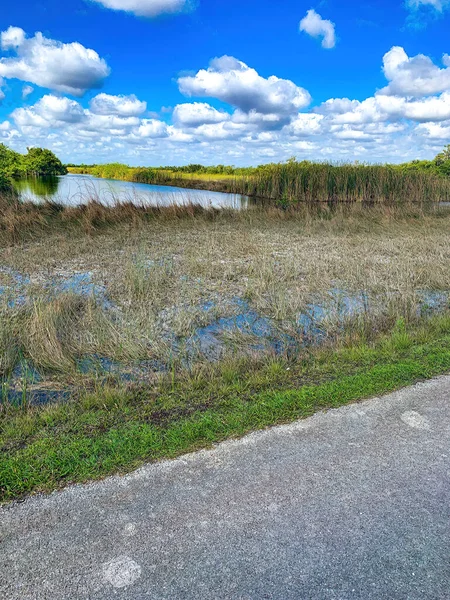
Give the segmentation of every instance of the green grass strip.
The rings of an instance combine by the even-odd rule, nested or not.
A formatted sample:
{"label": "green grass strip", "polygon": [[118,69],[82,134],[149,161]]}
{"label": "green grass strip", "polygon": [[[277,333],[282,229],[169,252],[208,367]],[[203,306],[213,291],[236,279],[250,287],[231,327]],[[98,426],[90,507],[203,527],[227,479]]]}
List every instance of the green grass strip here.
{"label": "green grass strip", "polygon": [[[130,392],[117,390],[103,405],[100,397],[77,404],[15,414],[9,420],[4,416],[0,441],[3,451],[0,461],[0,500],[7,501],[38,491],[50,491],[72,482],[82,482],[115,473],[125,473],[146,462],[175,457],[193,450],[208,447],[213,443],[272,425],[307,417],[320,410],[338,407],[361,399],[380,395],[450,371],[450,338],[447,321],[445,331],[437,327],[433,333],[413,335],[394,333],[374,347],[361,346],[326,354],[318,368],[319,360],[313,360],[307,368],[314,372],[318,382],[296,388],[283,382],[281,389],[269,389],[266,371],[263,386],[255,391],[241,395],[236,385],[231,385],[229,395],[209,408],[158,425],[148,419],[149,409],[145,402],[134,406]],[[177,404],[177,389],[169,394],[172,403]],[[185,384],[181,394],[185,400],[189,387]],[[192,394],[198,398],[201,393],[197,386]],[[211,393],[205,385],[205,395]]]}

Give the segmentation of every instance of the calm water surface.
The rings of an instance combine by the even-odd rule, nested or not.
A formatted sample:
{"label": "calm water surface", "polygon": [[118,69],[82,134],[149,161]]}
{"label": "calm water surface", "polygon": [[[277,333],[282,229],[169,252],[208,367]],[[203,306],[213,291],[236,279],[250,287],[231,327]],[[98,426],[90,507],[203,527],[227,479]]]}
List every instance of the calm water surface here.
{"label": "calm water surface", "polygon": [[206,207],[225,208],[248,208],[249,200],[246,196],[224,193],[136,183],[96,178],[89,175],[79,175],[69,174],[65,176],[50,178],[36,178],[18,181],[16,185],[22,200],[29,200],[37,203],[50,200],[66,205],[74,206],[85,203],[89,200],[97,200],[106,205],[112,205],[118,202],[131,201],[136,204],[148,206],[195,203]]}

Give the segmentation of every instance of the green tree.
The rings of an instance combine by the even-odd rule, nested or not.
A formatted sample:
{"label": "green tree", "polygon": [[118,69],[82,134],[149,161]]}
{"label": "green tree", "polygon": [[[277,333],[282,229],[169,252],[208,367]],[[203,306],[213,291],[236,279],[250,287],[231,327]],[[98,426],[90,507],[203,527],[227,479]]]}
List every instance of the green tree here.
{"label": "green tree", "polygon": [[448,161],[450,161],[450,144],[443,149],[443,151],[436,156],[435,161],[438,165],[440,165]]}
{"label": "green tree", "polygon": [[28,148],[27,153],[24,158],[25,173],[36,176],[46,176],[63,175],[67,173],[67,170],[62,163],[53,152],[47,149],[39,148]]}
{"label": "green tree", "polygon": [[13,151],[3,144],[0,144],[0,170],[6,175],[12,177],[20,177],[24,171],[23,156],[17,152]]}

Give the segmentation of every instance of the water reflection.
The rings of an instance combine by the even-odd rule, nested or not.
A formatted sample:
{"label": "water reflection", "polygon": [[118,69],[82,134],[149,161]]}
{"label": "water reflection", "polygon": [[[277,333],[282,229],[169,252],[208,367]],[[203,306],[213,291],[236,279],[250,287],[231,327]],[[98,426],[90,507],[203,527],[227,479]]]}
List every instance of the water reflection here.
{"label": "water reflection", "polygon": [[137,205],[160,206],[176,204],[181,205],[190,203],[199,204],[206,207],[243,209],[248,207],[250,201],[246,196],[203,190],[198,190],[103,179],[96,178],[89,175],[78,175],[70,174],[65,176],[49,178],[33,178],[16,181],[15,185],[21,199],[38,203],[48,200],[71,206],[82,204],[94,199],[105,205],[113,205],[119,202],[132,202]]}
{"label": "water reflection", "polygon": [[44,198],[51,198],[56,194],[57,194],[61,178],[55,177],[43,177],[41,178],[31,178],[15,181],[15,187],[21,196]]}

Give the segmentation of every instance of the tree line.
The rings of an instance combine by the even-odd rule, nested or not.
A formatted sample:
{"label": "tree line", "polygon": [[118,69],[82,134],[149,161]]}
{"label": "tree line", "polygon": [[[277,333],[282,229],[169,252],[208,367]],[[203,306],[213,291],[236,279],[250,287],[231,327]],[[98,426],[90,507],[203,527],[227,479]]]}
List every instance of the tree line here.
{"label": "tree line", "polygon": [[3,144],[0,144],[0,173],[7,177],[18,178],[30,176],[48,176],[63,175],[67,173],[67,169],[51,150],[37,147],[28,148],[26,154],[21,154],[9,148]]}
{"label": "tree line", "polygon": [[13,150],[0,143],[0,194],[14,193],[13,179],[19,179],[27,177],[42,177],[62,175],[67,174],[67,169],[51,150],[36,147],[28,148],[26,154],[22,154]]}

